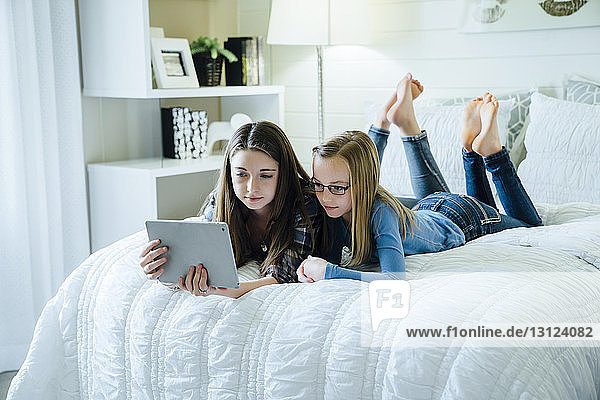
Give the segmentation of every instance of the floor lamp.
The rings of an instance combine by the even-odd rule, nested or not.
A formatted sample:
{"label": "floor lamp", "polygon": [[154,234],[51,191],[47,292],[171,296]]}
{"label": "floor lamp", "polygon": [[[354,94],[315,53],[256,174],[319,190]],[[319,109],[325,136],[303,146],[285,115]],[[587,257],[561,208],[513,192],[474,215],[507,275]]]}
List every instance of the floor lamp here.
{"label": "floor lamp", "polygon": [[284,45],[311,45],[316,46],[317,55],[318,125],[318,142],[324,141],[323,101],[323,46],[332,45],[348,45],[367,44],[369,40],[367,0],[272,0],[267,40],[267,44]]}

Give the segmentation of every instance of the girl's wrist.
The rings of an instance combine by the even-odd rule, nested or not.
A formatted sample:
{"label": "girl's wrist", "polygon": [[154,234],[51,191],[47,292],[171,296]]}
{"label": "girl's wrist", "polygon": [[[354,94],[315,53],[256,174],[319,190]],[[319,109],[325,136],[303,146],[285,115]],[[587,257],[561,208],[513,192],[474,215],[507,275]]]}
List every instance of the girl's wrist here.
{"label": "girl's wrist", "polygon": [[279,283],[274,278],[270,277],[261,278],[256,280],[240,282],[240,286],[238,290],[240,291],[239,297],[240,297],[252,290],[253,290],[259,287]]}

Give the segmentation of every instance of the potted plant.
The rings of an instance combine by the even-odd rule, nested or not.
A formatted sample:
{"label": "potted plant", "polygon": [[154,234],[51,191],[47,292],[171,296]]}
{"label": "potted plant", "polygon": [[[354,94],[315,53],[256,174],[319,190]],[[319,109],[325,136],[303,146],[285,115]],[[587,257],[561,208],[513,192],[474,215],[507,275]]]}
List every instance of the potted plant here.
{"label": "potted plant", "polygon": [[200,36],[190,44],[190,48],[200,86],[219,86],[221,77],[223,62],[225,58],[230,62],[236,62],[238,59],[233,53],[220,46],[217,38],[211,38],[204,36]]}

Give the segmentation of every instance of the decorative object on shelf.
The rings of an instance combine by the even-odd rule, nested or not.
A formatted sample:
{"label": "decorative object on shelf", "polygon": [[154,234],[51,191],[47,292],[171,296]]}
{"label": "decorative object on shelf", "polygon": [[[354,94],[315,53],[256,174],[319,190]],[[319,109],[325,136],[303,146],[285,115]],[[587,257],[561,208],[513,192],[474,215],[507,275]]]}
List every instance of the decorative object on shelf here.
{"label": "decorative object on shelf", "polygon": [[196,70],[198,79],[201,86],[216,86],[220,85],[223,61],[227,59],[228,63],[236,62],[238,59],[234,54],[220,46],[217,38],[211,39],[205,36],[200,36],[194,41],[190,45],[192,56]]}
{"label": "decorative object on shelf", "polygon": [[[150,38],[164,38],[164,31],[162,27],[150,27]],[[152,71],[152,87],[158,87],[158,85],[156,81],[156,75],[153,69]]]}
{"label": "decorative object on shelf", "polygon": [[248,115],[241,113],[237,113],[233,115],[229,121],[216,121],[211,123],[208,128],[208,140],[207,147],[209,154],[223,154],[226,146],[233,132],[246,123],[251,123],[252,119]]}
{"label": "decorative object on shelf", "polygon": [[206,111],[193,111],[186,107],[161,108],[162,131],[163,145],[163,154],[165,158],[188,159],[204,158],[208,155],[207,140],[207,115]]}
{"label": "decorative object on shelf", "polygon": [[164,29],[161,27],[150,27],[150,37],[153,38],[164,38]]}
{"label": "decorative object on shelf", "polygon": [[315,45],[317,52],[318,128],[318,141],[324,142],[323,82],[322,71],[323,58],[322,51],[322,45],[360,45],[368,44],[370,40],[370,31],[356,28],[365,26],[369,11],[367,0],[306,0],[302,1],[292,0],[272,0],[271,11],[268,30],[267,43],[278,45]]}
{"label": "decorative object on shelf", "polygon": [[238,61],[226,65],[226,86],[252,86],[265,84],[264,47],[264,38],[257,36],[253,37],[230,37],[224,44],[225,48],[229,50],[237,56]]}
{"label": "decorative object on shelf", "polygon": [[187,39],[175,38],[151,38],[152,49],[152,63],[158,88],[197,88],[199,86],[190,50],[189,44]]}
{"label": "decorative object on shelf", "polygon": [[574,0],[570,1],[560,0],[517,1],[499,0],[461,0],[459,12],[459,31],[465,33],[495,32],[546,29],[559,29],[576,27],[595,26],[600,26],[600,1]]}

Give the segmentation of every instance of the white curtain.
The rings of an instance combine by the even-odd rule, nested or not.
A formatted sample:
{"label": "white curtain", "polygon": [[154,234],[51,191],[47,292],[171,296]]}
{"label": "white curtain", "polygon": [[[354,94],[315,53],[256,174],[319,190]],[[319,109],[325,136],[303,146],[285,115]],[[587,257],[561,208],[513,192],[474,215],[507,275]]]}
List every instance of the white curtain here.
{"label": "white curtain", "polygon": [[0,325],[0,371],[18,369],[24,360],[33,332],[34,325],[45,303],[53,296],[64,279],[89,253],[89,239],[81,113],[81,97],[75,0],[0,0]]}

